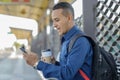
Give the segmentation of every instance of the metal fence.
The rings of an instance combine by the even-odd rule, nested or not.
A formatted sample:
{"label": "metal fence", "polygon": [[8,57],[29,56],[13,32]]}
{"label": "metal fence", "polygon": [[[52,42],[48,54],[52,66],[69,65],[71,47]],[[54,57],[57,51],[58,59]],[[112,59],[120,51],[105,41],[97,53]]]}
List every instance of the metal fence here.
{"label": "metal fence", "polygon": [[117,67],[119,75],[120,75],[120,0],[101,0],[99,1],[98,2],[98,3],[96,7],[97,13],[96,17],[97,23],[96,28],[97,26],[97,29],[96,38],[100,45],[100,46],[104,47],[104,49],[114,55],[117,65]]}
{"label": "metal fence", "polygon": [[120,41],[119,43],[120,39],[120,6],[119,2],[118,2],[114,0],[107,0],[103,1],[99,1],[97,5],[97,17],[96,15],[97,23],[97,32],[96,36],[98,41],[102,43],[99,44],[104,47],[107,51],[111,52],[112,54],[119,55],[120,51]]}

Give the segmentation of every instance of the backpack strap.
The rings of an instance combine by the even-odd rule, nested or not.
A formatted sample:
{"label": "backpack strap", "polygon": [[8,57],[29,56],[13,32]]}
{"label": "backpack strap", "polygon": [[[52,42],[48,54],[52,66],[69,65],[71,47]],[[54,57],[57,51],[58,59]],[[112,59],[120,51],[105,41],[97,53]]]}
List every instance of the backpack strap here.
{"label": "backpack strap", "polygon": [[70,41],[70,43],[68,45],[68,50],[67,50],[69,53],[72,48],[76,40],[80,37],[86,37],[88,41],[89,41],[92,46],[96,46],[95,45],[94,39],[93,41],[92,38],[86,35],[82,34],[78,33],[80,34],[76,34],[75,37],[74,35]]}
{"label": "backpack strap", "polygon": [[85,80],[90,80],[88,76],[81,70],[79,70],[79,72],[84,79]]}
{"label": "backpack strap", "polygon": [[[74,36],[73,36],[71,40],[70,41],[69,45],[68,46],[68,50],[67,50],[69,53],[74,44],[76,40],[80,37],[84,36],[86,35],[78,34]],[[90,80],[90,78],[85,74],[87,73],[83,72],[84,71],[80,69],[79,71],[80,75],[85,79],[83,80]]]}
{"label": "backpack strap", "polygon": [[69,53],[72,48],[75,42],[79,37],[84,36],[81,34],[76,34],[75,37],[74,35],[70,41],[69,45],[68,46],[68,50],[67,50]]}

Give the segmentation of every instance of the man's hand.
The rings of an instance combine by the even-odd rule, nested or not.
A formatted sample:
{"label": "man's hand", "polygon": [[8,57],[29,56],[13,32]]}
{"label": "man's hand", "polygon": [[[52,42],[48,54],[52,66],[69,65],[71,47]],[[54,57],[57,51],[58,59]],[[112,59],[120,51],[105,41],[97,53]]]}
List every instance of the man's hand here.
{"label": "man's hand", "polygon": [[48,59],[46,62],[46,58],[41,56],[41,61],[48,63],[56,64],[55,63],[56,61],[53,55],[52,57],[51,55],[50,59],[52,60],[48,61]]}
{"label": "man's hand", "polygon": [[30,52],[26,52],[29,54],[23,54],[23,56],[27,63],[28,64],[32,66],[34,66],[36,62],[38,62],[39,59],[36,53]]}

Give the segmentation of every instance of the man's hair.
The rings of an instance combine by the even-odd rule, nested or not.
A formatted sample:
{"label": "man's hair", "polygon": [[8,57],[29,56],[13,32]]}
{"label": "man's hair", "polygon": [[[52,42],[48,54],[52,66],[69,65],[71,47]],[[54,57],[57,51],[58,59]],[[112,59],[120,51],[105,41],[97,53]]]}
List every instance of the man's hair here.
{"label": "man's hair", "polygon": [[67,2],[60,2],[56,4],[53,8],[53,10],[59,9],[63,9],[62,13],[65,17],[66,16],[70,13],[72,14],[74,20],[74,10],[72,6],[72,5]]}

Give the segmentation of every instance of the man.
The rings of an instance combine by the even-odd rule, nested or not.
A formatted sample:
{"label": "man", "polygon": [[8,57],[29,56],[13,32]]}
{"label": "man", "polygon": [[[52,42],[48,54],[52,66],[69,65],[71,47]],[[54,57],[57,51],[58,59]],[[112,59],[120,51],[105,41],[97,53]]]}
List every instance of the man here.
{"label": "man", "polygon": [[[27,63],[32,66],[35,67],[37,68],[35,69],[42,71],[44,76],[47,78],[52,77],[57,78],[59,80],[85,80],[84,76],[85,77],[86,75],[89,79],[87,80],[91,80],[91,73],[92,57],[93,51],[92,53],[92,48],[89,42],[85,37],[81,37],[78,39],[77,39],[70,52],[67,51],[68,45],[72,37],[76,35],[77,34],[84,34],[83,32],[79,30],[77,26],[75,25],[74,20],[74,12],[73,8],[69,3],[65,2],[61,2],[57,4],[53,7],[52,14],[53,26],[57,29],[60,36],[62,36],[61,42],[60,61],[55,64],[50,64],[40,60],[39,62],[37,55],[31,52],[29,53],[31,54],[24,54],[24,57]],[[83,74],[80,73],[79,70],[82,70]]]}

